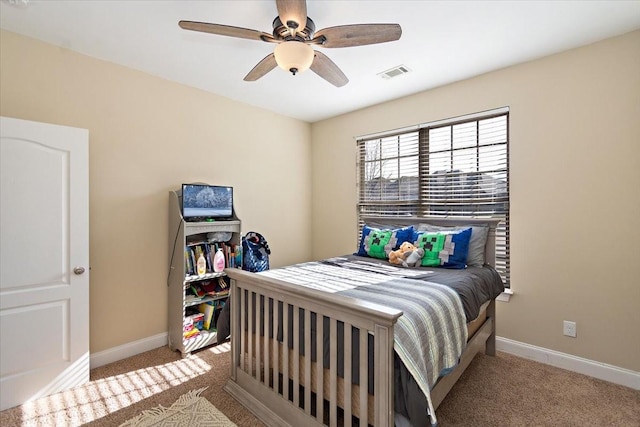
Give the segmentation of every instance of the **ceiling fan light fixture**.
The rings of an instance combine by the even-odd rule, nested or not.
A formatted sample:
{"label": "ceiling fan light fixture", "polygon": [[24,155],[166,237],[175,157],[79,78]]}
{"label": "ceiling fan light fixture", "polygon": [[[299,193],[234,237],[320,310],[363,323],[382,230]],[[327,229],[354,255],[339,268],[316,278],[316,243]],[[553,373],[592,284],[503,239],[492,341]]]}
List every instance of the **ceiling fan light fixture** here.
{"label": "ceiling fan light fixture", "polygon": [[296,41],[286,41],[277,45],[274,50],[275,60],[279,67],[294,74],[303,72],[310,68],[314,58],[314,50],[308,45],[302,42]]}
{"label": "ceiling fan light fixture", "polygon": [[[315,24],[307,14],[307,0],[275,0],[278,14],[272,21],[273,35],[260,31],[239,27],[212,23],[180,20],[178,24],[182,29],[230,37],[260,41],[277,44],[274,51],[259,61],[243,79],[245,81],[255,81],[278,67],[295,74],[311,69],[315,74],[336,87],[342,87],[349,81],[340,68],[320,50],[315,50],[315,46],[326,48],[342,48],[377,44],[399,40],[402,34],[402,30],[399,24],[390,24],[386,23],[341,25],[323,28],[316,33]],[[1,1],[21,1],[26,2],[32,0],[0,0]]]}

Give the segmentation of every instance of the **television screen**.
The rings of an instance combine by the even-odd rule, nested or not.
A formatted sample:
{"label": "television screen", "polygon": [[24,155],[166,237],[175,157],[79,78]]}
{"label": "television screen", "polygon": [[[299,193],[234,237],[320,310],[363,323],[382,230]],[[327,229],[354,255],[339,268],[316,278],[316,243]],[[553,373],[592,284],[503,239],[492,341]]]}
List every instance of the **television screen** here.
{"label": "television screen", "polygon": [[182,184],[182,210],[183,218],[188,221],[200,221],[210,219],[224,219],[233,217],[233,188],[225,186],[213,186],[201,184]]}

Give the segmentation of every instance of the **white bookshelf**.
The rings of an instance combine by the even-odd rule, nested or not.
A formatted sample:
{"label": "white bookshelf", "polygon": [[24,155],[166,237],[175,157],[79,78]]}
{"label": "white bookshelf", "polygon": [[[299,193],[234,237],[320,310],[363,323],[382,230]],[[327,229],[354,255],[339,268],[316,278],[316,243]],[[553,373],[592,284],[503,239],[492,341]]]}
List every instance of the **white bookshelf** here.
{"label": "white bookshelf", "polygon": [[209,241],[208,234],[218,232],[229,233],[230,238],[222,243],[241,246],[241,222],[237,217],[234,210],[232,219],[201,222],[188,222],[184,220],[181,211],[181,190],[169,191],[169,212],[168,235],[169,263],[168,286],[169,290],[168,301],[168,315],[169,347],[173,350],[180,351],[183,356],[201,348],[217,343],[217,331],[212,329],[215,325],[211,326],[210,330],[201,330],[197,336],[185,339],[183,333],[183,327],[186,313],[191,307],[195,307],[204,302],[218,300],[226,300],[227,296],[213,296],[207,295],[201,299],[192,299],[190,288],[193,283],[206,282],[225,276],[225,272],[216,272],[208,271],[203,275],[189,274],[185,260],[185,250],[191,241]]}

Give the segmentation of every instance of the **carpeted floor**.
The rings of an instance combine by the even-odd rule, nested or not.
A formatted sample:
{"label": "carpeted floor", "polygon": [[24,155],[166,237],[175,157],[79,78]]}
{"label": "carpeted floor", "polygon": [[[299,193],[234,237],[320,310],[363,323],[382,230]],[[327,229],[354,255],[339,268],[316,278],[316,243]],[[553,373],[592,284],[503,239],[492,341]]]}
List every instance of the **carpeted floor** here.
{"label": "carpeted floor", "polygon": [[440,426],[640,426],[640,391],[606,382],[583,375],[502,353],[494,358],[479,353],[436,412]]}
{"label": "carpeted floor", "polygon": [[[478,355],[436,412],[440,426],[640,426],[640,391],[635,390],[505,354],[500,352],[497,357]],[[85,386],[37,400],[18,407],[0,412],[0,426],[117,426],[145,410],[160,405],[169,406],[188,391],[208,387],[202,394],[239,427],[263,425],[222,389],[229,376],[229,343],[196,352],[188,358],[182,359],[178,353],[162,347],[91,371],[91,382]]]}

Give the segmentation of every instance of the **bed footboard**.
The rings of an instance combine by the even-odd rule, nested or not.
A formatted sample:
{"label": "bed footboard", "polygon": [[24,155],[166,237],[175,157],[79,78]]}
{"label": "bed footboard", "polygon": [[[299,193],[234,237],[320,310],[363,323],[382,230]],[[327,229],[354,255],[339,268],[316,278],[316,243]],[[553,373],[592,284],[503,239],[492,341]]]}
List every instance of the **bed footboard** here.
{"label": "bed footboard", "polygon": [[[268,425],[336,425],[338,418],[344,419],[344,426],[351,425],[352,415],[360,417],[360,425],[394,426],[393,366],[394,324],[403,312],[378,305],[289,284],[279,280],[235,269],[227,269],[227,273],[231,280],[231,377],[224,389]],[[373,335],[374,364],[368,362],[369,335]],[[370,364],[373,371],[373,388],[368,382]],[[357,364],[352,363],[352,355],[357,355]],[[359,337],[353,349],[354,333]]]}

